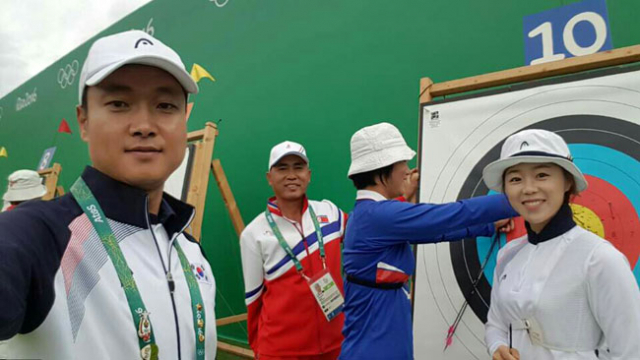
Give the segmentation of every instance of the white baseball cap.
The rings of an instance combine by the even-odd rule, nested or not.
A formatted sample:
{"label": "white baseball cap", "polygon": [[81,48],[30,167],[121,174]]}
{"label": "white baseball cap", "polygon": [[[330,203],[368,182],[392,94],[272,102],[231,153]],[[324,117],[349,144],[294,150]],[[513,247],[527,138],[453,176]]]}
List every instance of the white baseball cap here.
{"label": "white baseball cap", "polygon": [[307,157],[305,148],[300,144],[295,142],[289,141],[285,141],[278,144],[271,149],[269,160],[269,171],[279,160],[288,155],[295,155],[301,158],[309,165],[309,161]]}
{"label": "white baseball cap", "polygon": [[487,187],[498,192],[503,192],[503,180],[504,172],[509,168],[521,163],[552,163],[561,167],[570,173],[574,178],[576,186],[576,190],[580,192],[586,189],[588,184],[584,176],[574,163],[568,146],[562,137],[550,131],[535,129],[531,129],[522,131],[512,135],[506,139],[502,147],[501,152],[500,159],[493,162],[486,166],[483,170],[483,178]]}
{"label": "white baseball cap", "polygon": [[381,168],[398,162],[411,160],[417,154],[412,149],[408,147],[403,137],[400,132],[394,125],[384,122],[378,124],[362,128],[353,135],[350,142],[351,154],[351,163],[348,173],[349,177],[356,174],[363,173]]}
{"label": "white baseball cap", "polygon": [[47,191],[45,186],[42,184],[42,180],[40,176],[36,171],[30,170],[18,170],[9,175],[8,180],[8,189],[3,198],[4,201],[13,202],[24,201],[39,198],[45,195]]}
{"label": "white baseball cap", "polygon": [[198,86],[187,71],[178,54],[160,41],[143,31],[137,30],[130,30],[101,38],[95,41],[89,51],[81,72],[79,83],[79,103],[82,103],[82,96],[85,86],[95,86],[115,71],[125,65],[132,64],[138,64],[156,67],[166,71],[176,78],[186,92],[194,94],[198,92]]}

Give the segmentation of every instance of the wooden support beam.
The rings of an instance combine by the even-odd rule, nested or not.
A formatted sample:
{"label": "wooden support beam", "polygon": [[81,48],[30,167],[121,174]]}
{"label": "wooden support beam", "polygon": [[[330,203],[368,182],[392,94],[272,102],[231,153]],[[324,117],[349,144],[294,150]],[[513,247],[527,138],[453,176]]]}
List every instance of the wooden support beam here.
{"label": "wooden support beam", "polygon": [[218,341],[217,343],[217,347],[218,349],[228,353],[244,357],[248,359],[253,359],[256,357],[255,356],[252,350],[237,346],[229,344],[224,342]]}
{"label": "wooden support beam", "polygon": [[199,130],[191,132],[188,133],[187,141],[190,142],[202,139],[203,138],[205,134],[205,130],[204,129],[200,129],[202,130]]}
{"label": "wooden support beam", "polygon": [[211,168],[230,216],[234,228],[238,236],[241,234],[245,227],[245,226],[238,207],[219,159],[214,159],[211,164]]}
{"label": "wooden support beam", "polygon": [[209,166],[207,166],[211,160],[213,153],[216,137],[218,133],[217,126],[213,123],[207,122],[203,130],[194,131],[189,134],[188,139],[202,139],[195,144],[195,156],[193,169],[191,175],[189,190],[187,196],[187,202],[196,208],[196,214],[191,224],[190,231],[191,235],[199,241],[201,237],[202,224],[205,210],[206,198],[206,193],[208,188],[209,176]]}
{"label": "wooden support beam", "polygon": [[247,320],[247,314],[246,313],[227,317],[218,319],[216,321],[216,326],[223,326]]}
{"label": "wooden support beam", "polygon": [[[606,67],[627,64],[640,61],[640,44],[628,47],[601,52],[595,54],[571,58],[564,60],[517,68],[471,77],[434,84],[430,88],[431,97],[437,97],[498,86],[527,81],[574,73]],[[421,103],[428,102],[423,100],[421,95]]]}
{"label": "wooden support beam", "polygon": [[54,198],[56,194],[57,183],[62,169],[61,165],[58,163],[54,163],[52,167],[38,171],[38,174],[43,177],[45,180],[44,184],[48,192],[42,197],[42,200],[50,200]]}

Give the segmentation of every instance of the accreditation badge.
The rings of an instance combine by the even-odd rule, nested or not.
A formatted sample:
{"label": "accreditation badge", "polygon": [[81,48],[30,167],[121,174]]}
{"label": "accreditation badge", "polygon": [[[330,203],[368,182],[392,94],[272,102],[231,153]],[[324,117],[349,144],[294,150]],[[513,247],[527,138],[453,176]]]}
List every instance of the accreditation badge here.
{"label": "accreditation badge", "polygon": [[540,325],[535,318],[524,320],[527,327],[527,331],[531,342],[536,345],[540,346],[545,347],[543,334],[542,329]]}
{"label": "accreditation badge", "polygon": [[340,290],[327,269],[326,268],[309,280],[310,289],[320,307],[328,321],[330,321],[342,312],[344,304],[344,299]]}

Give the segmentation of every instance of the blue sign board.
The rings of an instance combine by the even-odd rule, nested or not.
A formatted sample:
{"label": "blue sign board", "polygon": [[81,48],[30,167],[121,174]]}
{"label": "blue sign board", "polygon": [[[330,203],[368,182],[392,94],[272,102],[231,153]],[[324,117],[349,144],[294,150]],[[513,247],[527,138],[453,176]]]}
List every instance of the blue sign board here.
{"label": "blue sign board", "polygon": [[585,0],[579,2],[524,17],[523,26],[525,53],[525,65],[532,65],[577,56],[586,55],[613,48],[609,26],[606,0]]}
{"label": "blue sign board", "polygon": [[43,154],[38,166],[37,171],[42,170],[47,168],[50,167],[51,162],[53,158],[55,151],[56,151],[56,147],[52,147],[44,150]]}

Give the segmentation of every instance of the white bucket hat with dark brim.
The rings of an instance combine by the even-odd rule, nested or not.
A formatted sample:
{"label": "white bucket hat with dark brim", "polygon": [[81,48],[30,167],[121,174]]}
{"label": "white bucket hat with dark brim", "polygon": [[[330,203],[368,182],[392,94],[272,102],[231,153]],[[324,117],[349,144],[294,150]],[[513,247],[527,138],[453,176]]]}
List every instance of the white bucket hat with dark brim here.
{"label": "white bucket hat with dark brim", "polygon": [[394,125],[384,122],[378,124],[366,127],[359,130],[353,135],[350,142],[351,156],[351,164],[348,173],[348,177],[357,174],[363,173],[382,168],[397,162],[411,160],[417,153],[407,146],[406,142],[400,132]]}
{"label": "white bucket hat with dark brim", "polygon": [[493,162],[486,166],[483,170],[483,180],[488,188],[498,192],[503,192],[503,182],[504,172],[509,168],[518,164],[525,163],[552,163],[561,167],[567,171],[573,176],[577,191],[582,192],[587,188],[588,184],[583,174],[574,163],[568,146],[562,137],[550,131],[535,129],[530,129],[519,132],[508,137],[502,147],[501,152],[500,159]]}
{"label": "white bucket hat with dark brim", "polygon": [[18,170],[11,174],[8,178],[9,183],[7,192],[3,196],[3,201],[14,202],[24,201],[39,198],[45,195],[47,191],[45,186],[42,183],[42,179],[36,171],[30,170]]}

